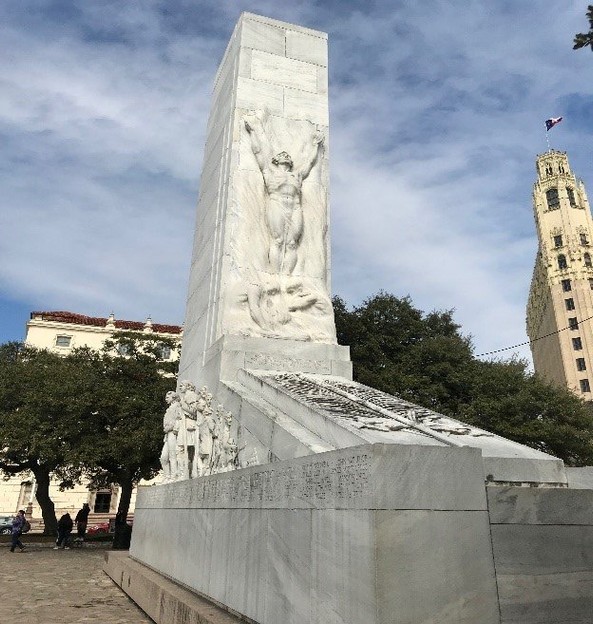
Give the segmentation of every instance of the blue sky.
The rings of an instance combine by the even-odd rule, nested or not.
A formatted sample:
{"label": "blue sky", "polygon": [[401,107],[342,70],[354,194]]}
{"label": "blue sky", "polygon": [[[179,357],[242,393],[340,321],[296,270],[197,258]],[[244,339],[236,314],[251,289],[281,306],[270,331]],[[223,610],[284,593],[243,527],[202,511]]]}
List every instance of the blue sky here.
{"label": "blue sky", "polygon": [[567,0],[500,2],[296,0],[236,0],[61,1],[24,0],[0,4],[0,36],[6,51],[0,69],[1,198],[0,209],[0,341],[22,338],[30,310],[68,310],[86,314],[141,320],[150,314],[156,323],[182,323],[194,220],[211,86],[217,66],[240,12],[246,10],[328,32],[330,45],[332,282],[333,292],[354,305],[381,289],[408,296],[423,310],[455,308],[455,317],[481,353],[525,341],[525,304],[537,245],[531,203],[535,155],[546,150],[544,119],[564,115],[564,122],[549,132],[553,148],[567,151],[573,171],[583,179],[593,197],[593,56],[588,50],[572,51],[573,34],[586,30],[586,2]]}

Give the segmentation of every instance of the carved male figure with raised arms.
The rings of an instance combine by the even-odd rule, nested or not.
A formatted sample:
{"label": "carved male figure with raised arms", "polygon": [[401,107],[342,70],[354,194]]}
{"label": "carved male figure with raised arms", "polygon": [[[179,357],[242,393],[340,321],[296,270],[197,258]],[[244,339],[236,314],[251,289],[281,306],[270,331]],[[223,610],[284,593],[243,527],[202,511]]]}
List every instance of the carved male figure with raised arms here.
{"label": "carved male figure with raised arms", "polygon": [[266,220],[270,236],[268,256],[272,272],[279,274],[291,275],[298,260],[297,250],[303,234],[302,184],[309,175],[317,160],[324,140],[323,134],[317,129],[304,149],[299,160],[304,164],[295,169],[293,160],[287,152],[282,151],[274,156],[264,126],[268,114],[255,111],[244,117],[244,125],[250,136],[251,147],[263,177],[267,199]]}

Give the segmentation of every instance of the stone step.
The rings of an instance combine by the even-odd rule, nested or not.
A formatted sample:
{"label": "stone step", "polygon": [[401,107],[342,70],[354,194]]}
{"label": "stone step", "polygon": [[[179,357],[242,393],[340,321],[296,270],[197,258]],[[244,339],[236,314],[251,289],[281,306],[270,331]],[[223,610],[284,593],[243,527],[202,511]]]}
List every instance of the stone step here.
{"label": "stone step", "polygon": [[239,382],[224,382],[224,384],[240,401],[238,416],[242,428],[244,428],[261,443],[262,447],[269,450],[272,456],[270,460],[281,460],[333,450],[336,448],[310,429],[288,416],[279,408],[271,403],[263,397],[261,392],[248,387]]}
{"label": "stone step", "polygon": [[[322,410],[317,410],[314,406],[308,405],[283,391],[279,388],[266,382],[258,376],[258,371],[252,371],[240,370],[238,374],[238,380],[245,387],[264,399],[283,414],[289,414],[293,420],[306,429],[316,433],[327,444],[334,448],[343,448],[367,443],[365,433],[353,430],[346,422],[340,423],[330,419]],[[269,371],[264,372],[269,375]]]}

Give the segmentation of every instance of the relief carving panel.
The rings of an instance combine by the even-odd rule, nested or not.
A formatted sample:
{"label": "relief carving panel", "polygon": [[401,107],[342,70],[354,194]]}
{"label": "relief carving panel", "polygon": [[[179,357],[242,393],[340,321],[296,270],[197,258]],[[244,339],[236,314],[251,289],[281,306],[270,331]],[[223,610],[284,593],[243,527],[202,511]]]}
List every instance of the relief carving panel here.
{"label": "relief carving panel", "polygon": [[328,229],[327,218],[327,162],[324,158],[325,135],[323,129],[309,121],[285,119],[273,116],[266,110],[250,111],[241,119],[241,142],[240,161],[229,203],[229,247],[230,267],[225,304],[225,325],[233,334],[334,343],[336,339],[332,305],[327,286]]}

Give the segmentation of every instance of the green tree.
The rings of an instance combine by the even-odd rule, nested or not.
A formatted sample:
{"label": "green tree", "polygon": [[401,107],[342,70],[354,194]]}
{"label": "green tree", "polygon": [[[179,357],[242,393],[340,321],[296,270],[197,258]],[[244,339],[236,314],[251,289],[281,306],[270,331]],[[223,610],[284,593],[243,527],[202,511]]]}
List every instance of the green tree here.
{"label": "green tree", "polygon": [[468,368],[472,363],[471,340],[460,335],[459,326],[453,320],[452,311],[432,312],[426,315],[413,306],[409,297],[399,298],[385,292],[381,292],[351,311],[347,310],[345,303],[338,298],[334,299],[338,337],[338,343],[350,345],[356,380],[363,383],[433,409],[447,409],[450,413],[456,410],[460,401],[466,400],[469,392],[468,379]]}
{"label": "green tree", "polygon": [[63,357],[46,350],[39,350],[16,343],[0,345],[0,470],[9,476],[32,470],[36,480],[36,497],[41,509],[47,535],[57,531],[55,509],[49,490],[51,477],[57,479],[61,489],[69,488],[86,476],[94,487],[116,484],[122,487],[117,516],[125,524],[133,489],[140,479],[154,477],[159,468],[165,393],[176,386],[175,375],[176,363],[163,360],[164,350],[178,348],[173,341],[155,335],[123,332],[107,342],[100,353],[86,348],[78,349]]}
{"label": "green tree", "polygon": [[590,404],[584,402],[566,388],[552,385],[528,370],[526,362],[522,360],[498,361],[486,362],[475,360],[471,382],[472,390],[472,400],[459,407],[458,417],[462,420],[534,448],[561,458],[569,465],[589,465],[593,463],[593,420]]}
{"label": "green tree", "polygon": [[46,534],[56,534],[57,528],[54,505],[49,490],[51,476],[57,478],[61,488],[68,488],[79,479],[81,472],[72,454],[82,423],[92,415],[88,398],[92,389],[77,363],[70,358],[63,358],[48,351],[35,349],[18,343],[0,345],[0,470],[8,475],[16,475],[28,471],[32,471],[36,481],[36,498],[41,508]]}
{"label": "green tree", "polygon": [[589,21],[590,28],[588,33],[580,33],[575,35],[573,43],[573,49],[579,49],[590,45],[592,52],[593,50],[593,5],[589,5],[586,15]]}
{"label": "green tree", "polygon": [[124,527],[128,512],[133,489],[141,479],[149,479],[155,476],[160,468],[159,458],[163,440],[162,421],[165,406],[164,399],[166,392],[176,387],[175,373],[178,363],[162,361],[163,349],[175,349],[176,345],[171,341],[158,336],[129,332],[123,332],[106,342],[102,353],[86,352],[85,357],[92,363],[90,367],[94,386],[93,416],[86,424],[77,442],[75,451],[78,462],[95,487],[118,484],[121,489],[117,518],[115,542],[118,538],[118,527]]}
{"label": "green tree", "polygon": [[408,297],[400,298],[381,292],[350,311],[340,298],[334,299],[338,342],[350,345],[356,380],[410,401],[560,457],[571,465],[593,464],[593,421],[590,406],[566,389],[551,385],[529,371],[526,362],[519,360],[483,362],[474,357],[471,339],[462,335],[451,311],[436,311],[426,314],[414,307]]}

